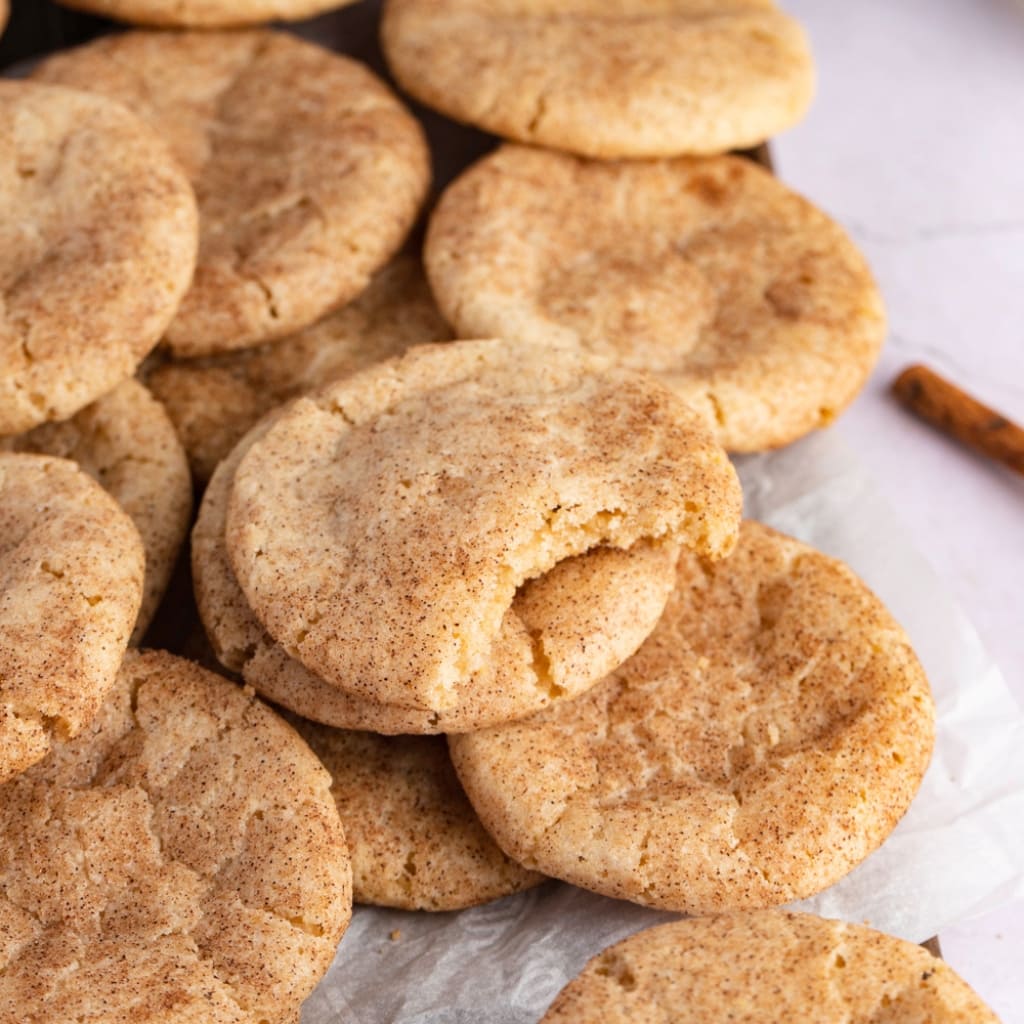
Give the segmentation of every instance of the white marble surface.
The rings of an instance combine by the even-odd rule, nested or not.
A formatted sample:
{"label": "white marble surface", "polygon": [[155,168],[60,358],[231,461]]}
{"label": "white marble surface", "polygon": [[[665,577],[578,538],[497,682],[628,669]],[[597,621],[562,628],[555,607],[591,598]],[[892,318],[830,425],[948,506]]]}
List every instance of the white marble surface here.
{"label": "white marble surface", "polygon": [[[864,0],[855,4],[832,4],[814,0],[784,0],[784,6],[809,27],[819,67],[819,92],[812,112],[803,124],[777,141],[776,154],[781,176],[843,222],[867,254],[888,302],[891,336],[869,388],[834,428],[852,444],[910,529],[911,535],[976,625],[1020,703],[1024,699],[1024,480],[966,453],[907,416],[888,396],[888,383],[905,364],[926,362],[1019,422],[1024,422],[1024,3],[1007,0]],[[1024,903],[1018,902],[941,935],[945,956],[986,998],[1006,1024],[1024,1024]]]}

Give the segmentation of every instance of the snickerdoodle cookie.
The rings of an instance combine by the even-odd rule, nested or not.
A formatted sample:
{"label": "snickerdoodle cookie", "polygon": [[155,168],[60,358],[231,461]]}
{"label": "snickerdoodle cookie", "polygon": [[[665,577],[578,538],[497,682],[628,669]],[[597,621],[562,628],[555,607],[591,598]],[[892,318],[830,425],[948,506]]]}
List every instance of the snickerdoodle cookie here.
{"label": "snickerdoodle cookie", "polygon": [[139,610],[143,584],[144,555],[141,541],[129,517],[103,489],[70,461],[42,456],[0,452],[0,783],[44,758],[53,744],[75,737],[96,716],[106,693],[113,684]]}
{"label": "snickerdoodle cookie", "polygon": [[218,464],[263,414],[298,394],[350,374],[416,345],[449,339],[451,332],[435,305],[418,260],[405,255],[380,271],[357,299],[320,322],[285,339],[241,351],[192,360],[174,360],[158,366],[147,374],[146,383],[166,408],[187,452],[194,476],[207,481]]}
{"label": "snickerdoodle cookie", "polygon": [[754,522],[745,522],[737,549],[729,559],[712,566],[685,551],[679,561],[677,587],[657,628],[632,659],[586,694],[519,723],[451,739],[453,761],[475,809],[504,850],[524,865],[610,896],[690,914],[778,905],[817,893],[842,877],[880,845],[909,806],[929,762],[934,736],[934,711],[927,680],[906,636],[879,601],[845,565]]}
{"label": "snickerdoodle cookie", "polygon": [[602,547],[558,564],[552,571],[520,588],[505,617],[487,663],[458,684],[457,698],[443,711],[386,704],[341,689],[316,676],[270,637],[249,607],[228,559],[225,533],[228,504],[236,469],[248,450],[263,437],[282,412],[274,412],[254,428],[219,466],[207,487],[192,537],[192,567],[197,606],[218,660],[268,698],[309,719],[346,729],[363,729],[385,734],[463,732],[518,718],[583,690],[631,655],[655,627],[674,583],[675,546],[640,541],[627,551]]}
{"label": "snickerdoodle cookie", "polygon": [[544,876],[524,869],[502,852],[483,828],[459,784],[442,737],[387,737],[365,732],[346,731],[290,719],[332,775],[332,790],[351,849],[354,901],[411,910],[452,911],[485,903],[539,884]]}
{"label": "snickerdoodle cookie", "polygon": [[19,1022],[87,1021],[103,1024],[185,1021],[206,1024],[253,1024],[296,1019],[299,1005],[327,970],[351,912],[351,872],[343,830],[329,789],[330,777],[298,735],[273,712],[234,684],[170,654],[130,652],[97,719],[87,731],[0,790],[0,932],[6,937],[0,955],[0,1004]]}
{"label": "snickerdoodle cookie", "polygon": [[226,28],[253,25],[276,20],[295,21],[347,5],[356,0],[59,0],[63,5],[133,24],[161,27]]}
{"label": "snickerdoodle cookie", "polygon": [[754,913],[685,920],[645,930],[603,951],[559,994],[541,1024],[623,1024],[642,1020],[648,1024],[696,1024],[714,1020],[745,1024],[773,1022],[812,1022],[816,1024],[969,1024],[998,1024],[998,1019],[950,967],[923,948],[863,926],[803,914],[763,911]]}
{"label": "snickerdoodle cookie", "polygon": [[192,509],[192,487],[186,458],[173,426],[160,404],[135,379],[129,379],[66,422],[42,425],[29,433],[0,441],[0,449],[51,455],[73,460],[112,495],[138,528],[145,552],[145,579],[142,603],[130,642],[139,643],[164,593],[189,527]]}
{"label": "snickerdoodle cookie", "polygon": [[295,333],[356,296],[401,245],[429,185],[429,160],[421,129],[384,83],[360,63],[284,33],[256,30],[232,32],[131,32],[106,37],[43,62],[35,77],[104,94],[132,108],[162,134],[194,183],[200,211],[200,252],[194,281],[165,337],[177,356],[196,356],[249,346]]}
{"label": "snickerdoodle cookie", "polygon": [[[248,603],[270,634],[293,656],[330,683],[376,701],[434,711],[445,710],[460,701],[460,684],[494,660],[494,647],[519,587],[568,559],[602,546],[625,549],[641,542],[685,543],[711,558],[727,555],[736,541],[740,500],[736,472],[693,412],[659,383],[569,350],[531,349],[495,340],[422,347],[296,401],[247,452],[235,473],[225,534],[231,563]],[[502,661],[519,663],[539,701],[574,680],[552,680],[543,646],[524,628]]]}
{"label": "snickerdoodle cookie", "polygon": [[404,88],[420,101],[452,117],[507,138],[599,158],[664,156],[715,153],[754,145],[800,120],[810,103],[814,85],[812,61],[803,29],[768,0],[387,0],[382,27],[383,46],[393,73]]}
{"label": "snickerdoodle cookie", "polygon": [[427,273],[442,311],[462,337],[501,336],[514,343],[568,340],[658,376],[704,415],[720,442],[737,452],[782,445],[830,422],[859,392],[876,360],[886,330],[882,302],[864,259],[839,225],[754,163],[737,157],[605,163],[507,145],[474,165],[448,188],[431,220],[425,252]]}
{"label": "snickerdoodle cookie", "polygon": [[164,143],[137,116],[104,98],[31,82],[0,81],[0,139],[5,157],[0,173],[0,279],[4,300],[0,316],[0,435],[20,433],[46,421],[65,419],[131,375],[171,321],[191,279],[196,256],[197,214],[192,189]]}

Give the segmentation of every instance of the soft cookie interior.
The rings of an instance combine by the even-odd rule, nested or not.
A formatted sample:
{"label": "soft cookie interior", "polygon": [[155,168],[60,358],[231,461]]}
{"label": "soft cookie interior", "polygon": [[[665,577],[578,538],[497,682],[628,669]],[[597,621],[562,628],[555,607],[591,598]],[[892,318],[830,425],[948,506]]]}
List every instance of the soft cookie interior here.
{"label": "soft cookie interior", "polygon": [[455,702],[458,683],[482,667],[519,586],[572,557],[604,545],[625,549],[640,540],[684,542],[713,557],[731,549],[740,497],[733,468],[690,410],[663,387],[622,370],[594,370],[586,358],[569,349],[539,361],[537,353],[496,342],[465,342],[422,349],[297,402],[244,457],[236,474],[228,511],[226,543],[235,573],[255,614],[287,652],[328,681],[385,703],[442,710]]}

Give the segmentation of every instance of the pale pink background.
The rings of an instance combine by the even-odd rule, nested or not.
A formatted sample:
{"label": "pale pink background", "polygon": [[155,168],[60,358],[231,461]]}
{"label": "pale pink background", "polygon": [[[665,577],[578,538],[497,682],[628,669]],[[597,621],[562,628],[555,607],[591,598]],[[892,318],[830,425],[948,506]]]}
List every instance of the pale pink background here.
{"label": "pale pink background", "polygon": [[[887,299],[891,322],[889,343],[869,389],[835,428],[851,444],[910,529],[910,535],[975,623],[1020,703],[1024,696],[1024,479],[983,464],[907,418],[885,393],[889,381],[907,362],[926,361],[1020,422],[1024,422],[1024,5],[1005,0],[863,0],[854,4],[783,0],[783,6],[809,26],[819,66],[819,93],[810,117],[776,144],[779,174],[841,220],[867,253]],[[1024,905],[1019,902],[941,935],[946,958],[984,995],[1006,1024],[1024,1023]]]}

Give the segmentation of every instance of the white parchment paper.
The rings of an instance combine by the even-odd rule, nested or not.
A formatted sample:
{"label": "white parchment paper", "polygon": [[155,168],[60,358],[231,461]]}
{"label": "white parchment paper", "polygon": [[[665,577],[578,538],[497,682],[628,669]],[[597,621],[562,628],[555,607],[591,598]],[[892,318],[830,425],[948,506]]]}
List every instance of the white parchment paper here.
{"label": "white parchment paper", "polygon": [[[778,452],[746,458],[739,462],[747,513],[848,562],[883,599],[908,632],[929,675],[938,710],[938,740],[933,761],[917,799],[886,844],[846,878],[800,908],[861,923],[919,942],[949,925],[1024,894],[1024,717],[970,624],[954,606],[922,555],[915,549],[855,458],[835,434],[826,432]],[[672,917],[551,882],[531,892],[458,914],[417,914],[358,907],[330,972],[304,1008],[302,1024],[469,1024],[535,1024],[558,991],[596,952],[632,932]]]}

